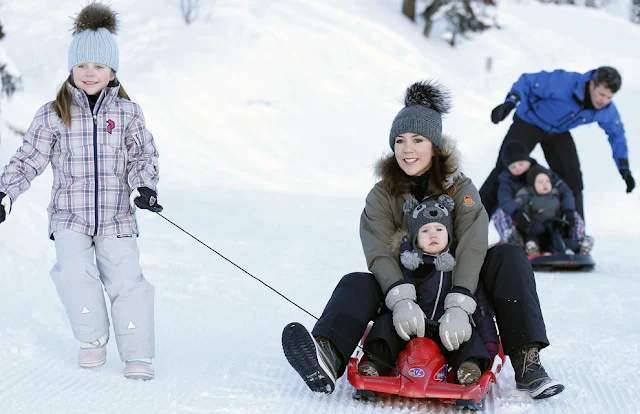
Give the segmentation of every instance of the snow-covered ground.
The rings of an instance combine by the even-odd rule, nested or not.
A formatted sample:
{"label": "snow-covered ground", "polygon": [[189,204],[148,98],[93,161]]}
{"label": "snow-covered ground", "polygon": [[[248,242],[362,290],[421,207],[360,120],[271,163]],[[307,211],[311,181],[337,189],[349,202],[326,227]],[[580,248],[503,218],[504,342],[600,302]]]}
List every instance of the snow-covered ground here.
{"label": "snow-covered ground", "polygon": [[[217,0],[204,3],[200,19],[188,27],[181,21],[177,0],[111,1],[121,15],[119,80],[142,107],[161,154],[160,198],[166,216],[318,316],[337,281],[345,273],[366,269],[358,236],[358,220],[366,194],[374,182],[370,165],[388,150],[387,135],[391,121],[400,108],[404,88],[416,80],[434,77],[452,89],[454,110],[444,121],[444,130],[458,137],[465,159],[465,171],[479,187],[491,169],[509,122],[492,125],[488,116],[522,72],[558,68],[583,71],[608,63],[621,70],[624,85],[615,99],[628,131],[631,169],[640,173],[640,119],[634,112],[640,89],[640,53],[629,45],[640,44],[640,26],[595,10],[506,1],[500,5],[501,30],[490,31],[453,49],[438,40],[427,41],[399,12],[401,0]],[[156,287],[157,378],[151,383],[124,380],[114,341],[108,345],[109,359],[104,367],[89,372],[76,367],[77,346],[48,272],[55,260],[54,246],[47,238],[46,212],[52,175],[47,170],[17,202],[13,213],[0,229],[0,413],[152,412],[367,413],[454,412],[453,407],[433,402],[393,398],[366,405],[351,400],[352,388],[343,377],[332,396],[313,395],[286,362],[280,347],[280,331],[290,320],[313,326],[313,319],[200,245],[160,217],[140,212],[142,264],[146,276]],[[485,403],[487,413],[636,413],[640,393],[638,266],[635,262],[640,218],[635,212],[640,192],[626,195],[604,133],[594,124],[573,131],[583,166],[588,231],[596,237],[596,270],[589,273],[535,275],[552,346],[541,353],[546,369],[568,386],[565,392],[551,400],[535,402],[514,389],[513,370],[508,366]],[[6,0],[2,9],[6,52],[23,76],[24,90],[2,106],[0,164],[5,165],[22,140],[8,128],[26,129],[37,108],[52,97],[66,76],[66,53],[70,40],[71,16],[80,10],[81,2],[69,0]],[[485,58],[493,57],[493,72],[484,72]]]}

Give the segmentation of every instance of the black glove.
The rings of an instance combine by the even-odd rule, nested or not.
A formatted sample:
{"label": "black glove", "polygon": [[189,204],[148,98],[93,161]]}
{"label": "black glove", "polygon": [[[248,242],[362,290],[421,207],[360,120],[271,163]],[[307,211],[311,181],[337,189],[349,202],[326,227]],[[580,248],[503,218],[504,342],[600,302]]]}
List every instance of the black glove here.
{"label": "black glove", "polygon": [[635,181],[629,169],[623,169],[619,170],[622,177],[625,181],[627,186],[626,193],[631,193],[635,187]]}
{"label": "black glove", "polygon": [[544,223],[541,222],[536,220],[532,220],[530,224],[529,228],[527,232],[528,235],[537,236],[543,234],[546,230]]}
{"label": "black glove", "polygon": [[631,193],[635,187],[635,181],[632,176],[629,168],[629,164],[628,159],[624,158],[618,159],[619,171],[627,186],[626,193]]}
{"label": "black glove", "polygon": [[163,207],[157,203],[157,193],[153,190],[147,187],[140,187],[132,192],[131,198],[135,204],[138,208],[145,209],[149,210],[153,212],[159,212],[163,211]]}
{"label": "black glove", "polygon": [[528,219],[525,215],[523,209],[519,209],[514,212],[513,217],[514,220],[516,224],[516,228],[522,232],[527,232],[527,231],[529,227],[530,223]]}
{"label": "black glove", "polygon": [[491,113],[491,119],[494,124],[496,124],[505,119],[510,112],[517,106],[513,101],[508,101],[494,108]]}
{"label": "black glove", "polygon": [[566,226],[570,229],[574,227],[575,225],[575,214],[574,210],[563,210],[563,220],[566,222]]}
{"label": "black glove", "polygon": [[[10,200],[6,194],[2,192],[0,192],[0,223],[1,223],[5,220],[6,216],[10,211],[9,212],[5,211],[5,204],[9,203],[8,204],[10,209]],[[3,200],[6,196],[8,200]]]}

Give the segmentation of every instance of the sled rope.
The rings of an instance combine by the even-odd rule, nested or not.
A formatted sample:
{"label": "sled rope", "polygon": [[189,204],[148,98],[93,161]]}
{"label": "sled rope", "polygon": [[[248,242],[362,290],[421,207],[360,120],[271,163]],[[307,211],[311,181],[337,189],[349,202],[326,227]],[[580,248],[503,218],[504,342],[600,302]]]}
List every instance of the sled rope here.
{"label": "sled rope", "polygon": [[[237,264],[190,233],[163,215],[158,212],[156,214],[189,236],[226,261],[241,271],[257,281],[311,317],[317,321],[320,319],[314,315],[265,282],[252,274]],[[340,332],[331,327],[328,328],[334,332],[360,349],[361,349],[364,354],[368,356],[376,356],[366,351],[361,345],[352,341]],[[391,366],[378,358],[378,361],[393,371],[395,368]],[[413,383],[413,380],[401,373],[398,373],[403,377]]]}

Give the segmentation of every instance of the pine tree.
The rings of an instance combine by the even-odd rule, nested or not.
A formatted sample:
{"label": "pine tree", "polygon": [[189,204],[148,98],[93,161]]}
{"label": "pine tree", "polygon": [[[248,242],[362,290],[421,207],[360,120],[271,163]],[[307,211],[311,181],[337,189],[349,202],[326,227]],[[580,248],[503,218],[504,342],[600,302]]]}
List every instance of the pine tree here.
{"label": "pine tree", "polygon": [[485,6],[482,2],[475,0],[455,0],[449,2],[445,7],[443,11],[449,26],[449,42],[451,46],[455,46],[459,35],[466,37],[470,32],[481,32],[488,29],[494,25],[490,18],[486,13]]}
{"label": "pine tree", "polygon": [[454,47],[459,35],[466,36],[471,32],[480,32],[495,26],[495,22],[488,12],[488,7],[496,4],[491,0],[431,0],[423,13],[426,22],[424,32],[425,37],[429,37],[434,22],[440,19],[446,19],[448,26],[448,33],[449,43]]}
{"label": "pine tree", "polygon": [[[20,77],[14,72],[9,70],[9,62],[4,62],[0,61],[0,80],[1,84],[0,99],[3,97],[9,97],[13,95],[16,91],[19,86],[20,81]],[[5,37],[2,24],[0,21],[0,41]]]}

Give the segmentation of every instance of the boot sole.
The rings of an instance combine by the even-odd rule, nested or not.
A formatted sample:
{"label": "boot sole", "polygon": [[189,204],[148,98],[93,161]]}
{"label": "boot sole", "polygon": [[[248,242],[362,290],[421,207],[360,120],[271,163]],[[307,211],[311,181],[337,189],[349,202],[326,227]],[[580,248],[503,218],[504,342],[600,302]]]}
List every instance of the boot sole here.
{"label": "boot sole", "polygon": [[106,357],[104,360],[99,361],[84,363],[80,363],[79,361],[79,366],[82,368],[94,368],[99,367],[105,364],[106,362]]}
{"label": "boot sole", "polygon": [[142,380],[146,381],[154,379],[154,374],[140,373],[131,373],[127,374],[124,374],[125,378],[129,379],[138,380]]}
{"label": "boot sole", "polygon": [[320,354],[314,339],[304,326],[298,323],[290,323],[284,329],[282,335],[282,345],[285,356],[290,364],[302,378],[311,391],[329,394],[333,392],[335,388],[335,380],[330,370],[323,361]]}
{"label": "boot sole", "polygon": [[552,397],[560,393],[565,389],[564,385],[559,382],[560,381],[552,380],[545,383],[535,389],[530,389],[522,387],[517,387],[518,390],[523,391],[527,391],[533,399],[543,399],[547,398]]}

